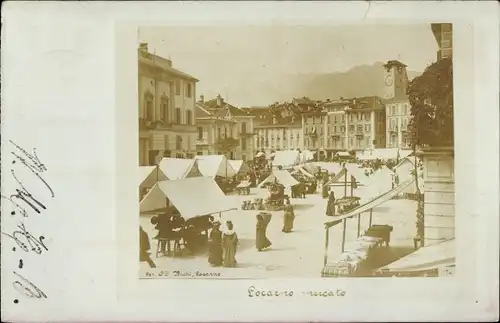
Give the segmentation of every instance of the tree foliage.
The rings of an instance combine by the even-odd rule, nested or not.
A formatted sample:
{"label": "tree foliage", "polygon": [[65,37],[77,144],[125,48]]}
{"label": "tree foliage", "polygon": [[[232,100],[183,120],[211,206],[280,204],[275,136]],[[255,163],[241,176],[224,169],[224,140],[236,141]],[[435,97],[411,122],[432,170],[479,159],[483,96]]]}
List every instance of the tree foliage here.
{"label": "tree foliage", "polygon": [[423,74],[413,79],[408,85],[407,92],[411,106],[411,111],[412,119],[409,126],[411,140],[414,145],[424,147],[448,146],[453,145],[454,134],[453,119],[453,83],[452,58],[444,58],[427,67]]}

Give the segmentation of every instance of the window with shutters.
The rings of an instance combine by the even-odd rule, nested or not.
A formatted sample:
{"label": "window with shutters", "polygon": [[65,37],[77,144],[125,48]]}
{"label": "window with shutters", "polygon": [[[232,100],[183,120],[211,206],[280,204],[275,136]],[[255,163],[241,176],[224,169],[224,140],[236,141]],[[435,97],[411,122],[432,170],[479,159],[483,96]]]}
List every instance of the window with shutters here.
{"label": "window with shutters", "polygon": [[180,95],[181,93],[181,81],[177,79],[176,81],[175,79],[175,93],[176,95]]}
{"label": "window with shutters", "polygon": [[175,111],[175,123],[179,125],[181,124],[181,110],[180,108],[176,108]]}
{"label": "window with shutters", "polygon": [[182,137],[179,135],[177,135],[176,138],[176,148],[177,150],[181,150],[182,148]]}
{"label": "window with shutters", "polygon": [[169,139],[168,135],[165,135],[164,138],[164,150],[169,150]]}

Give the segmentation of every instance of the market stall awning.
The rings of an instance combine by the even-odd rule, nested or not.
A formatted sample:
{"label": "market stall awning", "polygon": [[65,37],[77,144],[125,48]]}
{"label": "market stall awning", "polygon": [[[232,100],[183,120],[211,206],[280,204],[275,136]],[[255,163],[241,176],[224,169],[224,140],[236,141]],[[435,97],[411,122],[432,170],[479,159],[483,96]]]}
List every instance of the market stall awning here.
{"label": "market stall awning", "polygon": [[159,181],[167,180],[167,178],[163,171],[162,171],[156,166],[140,166],[139,169],[139,186],[141,187],[145,187],[149,188],[152,187]]}
{"label": "market stall awning", "polygon": [[299,184],[299,183],[288,171],[284,170],[275,170],[268,176],[263,182],[259,184],[259,188],[260,187],[266,183],[272,183],[276,182],[286,187],[290,187]]}
{"label": "market stall awning", "polygon": [[435,269],[443,268],[443,267],[455,265],[455,239],[450,240],[424,247],[380,269],[382,271],[387,271],[396,273],[399,272],[410,272],[425,271]]}
{"label": "market stall awning", "polygon": [[321,167],[320,168],[325,170],[331,173],[337,174],[341,172],[343,168],[342,167],[339,163],[329,162],[318,162],[314,165]]}
{"label": "market stall awning", "polygon": [[249,169],[248,165],[242,160],[228,160],[228,161],[234,170],[239,174],[244,174],[248,173]]}
{"label": "market stall awning", "polygon": [[348,152],[340,151],[334,156],[341,157],[351,157],[351,156]]}
{"label": "market stall awning", "polygon": [[275,154],[274,159],[272,163],[273,166],[290,167],[292,167],[299,164],[300,162],[300,154],[298,151],[294,150],[289,150],[287,151],[277,151]]}
{"label": "market stall awning", "polygon": [[345,165],[346,170],[347,168],[348,175],[355,177],[356,181],[365,186],[370,184],[370,179],[365,173],[363,168],[361,168],[356,164],[349,163]]}
{"label": "market stall awning", "polygon": [[198,168],[197,161],[192,159],[170,158],[162,158],[159,163],[159,167],[161,171],[165,174],[167,178],[171,180],[175,180],[192,177],[202,176]]}
{"label": "market stall awning", "polygon": [[325,223],[327,227],[335,225],[339,223],[343,220],[358,215],[358,214],[366,212],[387,201],[398,195],[405,190],[405,188],[414,183],[413,179],[404,183],[403,183],[391,190],[354,209],[348,213],[340,216],[336,217],[334,221],[330,221]]}
{"label": "market stall awning", "polygon": [[201,155],[194,157],[198,164],[198,167],[202,175],[206,177],[213,177],[217,176],[226,177],[234,177],[237,173],[224,155]]}
{"label": "market stall awning", "polygon": [[[179,180],[158,182],[148,194],[144,198],[141,202],[141,212],[147,211],[146,208],[153,209],[158,209],[163,207],[163,202],[167,197],[178,211],[186,220],[193,217],[222,212],[230,210],[237,209],[236,203],[229,197],[224,194],[213,178],[207,177],[194,177]],[[160,203],[159,207],[153,206],[153,202]],[[143,208],[143,204],[148,206]],[[163,193],[160,197],[159,192]]]}

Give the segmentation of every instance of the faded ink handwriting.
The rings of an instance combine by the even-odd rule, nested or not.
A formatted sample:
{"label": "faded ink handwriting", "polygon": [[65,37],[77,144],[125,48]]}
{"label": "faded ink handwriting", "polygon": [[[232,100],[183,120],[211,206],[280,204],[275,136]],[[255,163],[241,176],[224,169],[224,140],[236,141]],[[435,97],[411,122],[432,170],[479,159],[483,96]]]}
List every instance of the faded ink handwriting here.
{"label": "faded ink handwriting", "polygon": [[26,278],[21,275],[15,271],[12,272],[20,279],[15,281],[14,281],[13,285],[16,290],[21,293],[28,297],[33,298],[48,298],[46,294],[38,287]]}
{"label": "faded ink handwriting", "polygon": [[[22,182],[16,175],[15,170],[11,168],[11,173],[16,182],[18,183],[19,187],[15,189],[15,192],[9,196],[2,195],[1,198],[10,201],[16,210],[20,212],[22,216],[27,217],[28,215],[26,208],[29,208],[39,214],[46,209],[45,205],[31,194]],[[40,160],[36,153],[35,147],[32,154],[28,152],[17,144],[10,140],[10,143],[16,148],[15,152],[11,152],[15,159],[11,162],[14,164],[18,161],[33,173],[44,185],[49,191],[52,197],[55,197],[54,192],[51,187],[40,174],[48,169]],[[10,213],[14,215],[15,211]]]}
{"label": "faded ink handwriting", "polygon": [[[9,141],[15,148],[11,153],[13,157],[12,165],[20,165],[15,169],[11,168],[11,172],[13,179],[17,182],[17,186],[10,194],[1,195],[1,199],[9,201],[12,206],[10,214],[13,216],[18,213],[27,219],[30,213],[36,212],[40,214],[47,209],[38,196],[36,197],[27,189],[28,183],[27,178],[23,178],[24,182],[18,177],[19,173],[22,169],[28,169],[37,179],[30,175],[32,180],[41,182],[50,193],[53,199],[55,196],[53,189],[41,175],[48,168],[41,162],[34,147],[31,153],[10,140]],[[27,230],[25,223],[21,222],[13,232],[9,233],[2,232],[2,235],[11,239],[25,252],[33,252],[39,255],[49,250],[44,241],[44,236],[39,236],[38,238]],[[12,284],[15,290],[29,298],[40,299],[47,298],[47,295],[38,287],[24,276],[15,271],[12,272],[17,276]],[[17,267],[21,270],[26,267],[23,259],[19,259]],[[13,299],[15,304],[19,303],[19,299]],[[12,251],[16,252],[16,247],[12,247]]]}
{"label": "faded ink handwriting", "polygon": [[2,232],[3,235],[7,236],[15,241],[22,250],[26,252],[33,251],[38,254],[41,254],[44,250],[47,251],[49,250],[43,241],[45,239],[43,235],[37,238],[27,231],[24,224],[22,222],[18,227],[19,230],[17,230],[10,234]]}

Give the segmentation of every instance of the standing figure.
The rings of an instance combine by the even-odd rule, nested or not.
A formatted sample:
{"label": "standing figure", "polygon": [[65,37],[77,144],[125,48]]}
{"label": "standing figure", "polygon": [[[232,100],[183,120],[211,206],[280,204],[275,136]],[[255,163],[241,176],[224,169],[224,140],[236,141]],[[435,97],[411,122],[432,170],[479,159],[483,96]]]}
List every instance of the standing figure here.
{"label": "standing figure", "polygon": [[156,268],[155,264],[152,260],[150,256],[149,249],[150,251],[150,243],[148,234],[143,230],[142,226],[140,226],[140,262],[147,262],[151,268]]}
{"label": "standing figure", "polygon": [[238,239],[237,235],[233,229],[234,227],[231,221],[226,221],[226,229],[223,234],[222,239],[222,243],[221,243],[223,250],[223,267],[236,267],[236,261],[235,257],[237,245],[238,243]]}
{"label": "standing figure", "polygon": [[221,266],[223,261],[222,256],[223,252],[222,247],[222,233],[220,229],[220,222],[216,221],[213,224],[213,228],[210,233],[209,252],[209,257],[208,261],[212,266],[216,267]]}
{"label": "standing figure", "polygon": [[325,199],[329,197],[329,187],[327,185],[323,185],[322,188],[322,197]]}
{"label": "standing figure", "polygon": [[305,182],[301,182],[299,187],[300,187],[299,192],[299,197],[304,198],[306,198],[306,184]]}
{"label": "standing figure", "polygon": [[261,250],[270,247],[272,244],[268,238],[267,239],[266,233],[267,227],[270,220],[271,214],[262,212],[257,214],[256,219],[257,217],[256,232],[256,247],[258,251],[263,251]]}
{"label": "standing figure", "polygon": [[330,192],[329,198],[327,203],[326,216],[335,216],[335,196],[333,190]]}
{"label": "standing figure", "polygon": [[295,216],[293,207],[290,203],[290,199],[287,199],[284,208],[284,225],[282,231],[283,232],[288,233],[292,232],[294,223]]}

